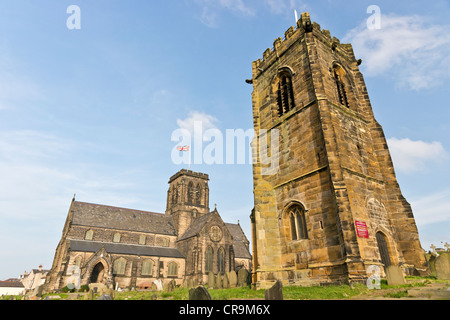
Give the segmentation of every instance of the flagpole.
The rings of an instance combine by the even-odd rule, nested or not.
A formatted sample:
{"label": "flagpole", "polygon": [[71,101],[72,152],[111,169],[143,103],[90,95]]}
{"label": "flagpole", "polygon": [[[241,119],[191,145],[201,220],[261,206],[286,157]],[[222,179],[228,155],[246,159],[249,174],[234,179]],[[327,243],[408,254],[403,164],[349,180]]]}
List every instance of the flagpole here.
{"label": "flagpole", "polygon": [[191,161],[191,149],[189,146],[189,149],[188,153],[189,151],[188,155],[189,159],[188,162],[189,160],[188,165],[188,171],[190,171]]}

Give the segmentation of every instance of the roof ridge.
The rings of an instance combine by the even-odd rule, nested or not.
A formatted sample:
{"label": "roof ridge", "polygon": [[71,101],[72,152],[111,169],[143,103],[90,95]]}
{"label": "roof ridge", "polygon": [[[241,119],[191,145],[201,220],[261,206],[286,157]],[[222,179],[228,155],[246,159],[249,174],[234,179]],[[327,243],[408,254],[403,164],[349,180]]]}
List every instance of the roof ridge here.
{"label": "roof ridge", "polygon": [[119,209],[128,211],[144,213],[153,214],[162,216],[166,216],[166,214],[164,213],[160,213],[149,211],[121,207],[108,205],[99,204],[95,203],[91,203],[79,201],[74,201],[74,203],[85,205],[96,206],[102,207],[109,208]]}

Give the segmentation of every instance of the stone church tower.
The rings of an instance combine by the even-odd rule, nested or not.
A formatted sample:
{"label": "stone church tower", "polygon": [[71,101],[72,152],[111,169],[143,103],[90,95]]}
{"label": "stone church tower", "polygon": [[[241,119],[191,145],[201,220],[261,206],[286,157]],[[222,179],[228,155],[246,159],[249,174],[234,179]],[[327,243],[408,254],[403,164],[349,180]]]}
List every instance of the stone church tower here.
{"label": "stone church tower", "polygon": [[[252,214],[253,282],[256,288],[266,288],[279,279],[285,284],[303,285],[339,283],[366,282],[368,266],[376,265],[383,276],[385,266],[398,265],[408,274],[427,272],[427,268],[412,210],[399,188],[383,130],[375,119],[363,77],[359,70],[360,60],[356,60],[351,44],[342,44],[316,23],[311,23],[309,13],[303,13],[295,28],[291,27],[286,31],[284,39],[275,39],[274,48],[265,50],[263,58],[253,62],[253,79],[246,82],[253,83],[252,99],[255,134],[253,146],[259,148],[259,155],[253,169],[255,206]],[[266,147],[270,152],[268,158],[273,162],[266,165],[261,156],[261,149]],[[266,167],[274,162],[277,158],[276,171],[269,171]]]}
{"label": "stone church tower", "polygon": [[172,216],[177,230],[177,235],[183,235],[193,220],[210,212],[209,207],[209,189],[208,184],[209,178],[207,174],[190,171],[182,170],[170,178],[169,183],[169,187],[167,199],[166,214]]}

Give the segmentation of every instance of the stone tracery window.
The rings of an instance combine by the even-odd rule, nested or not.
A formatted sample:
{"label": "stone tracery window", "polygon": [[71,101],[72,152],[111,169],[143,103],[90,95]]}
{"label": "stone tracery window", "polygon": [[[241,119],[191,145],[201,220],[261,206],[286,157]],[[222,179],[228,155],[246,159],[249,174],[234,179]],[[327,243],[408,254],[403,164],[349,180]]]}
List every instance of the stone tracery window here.
{"label": "stone tracery window", "polygon": [[303,207],[299,205],[294,205],[289,209],[288,213],[290,230],[291,234],[291,240],[307,239],[308,237],[306,222],[305,215],[305,211]]}
{"label": "stone tracery window", "polygon": [[150,276],[152,275],[153,267],[153,261],[149,259],[145,259],[142,264],[141,275],[145,275]]}
{"label": "stone tracery window", "polygon": [[119,275],[123,275],[125,273],[126,261],[125,259],[121,257],[115,260],[113,266],[113,274]]}
{"label": "stone tracery window", "polygon": [[178,275],[178,267],[177,263],[173,262],[170,262],[168,265],[168,276],[175,277]]}
{"label": "stone tracery window", "polygon": [[206,249],[205,260],[205,272],[210,272],[214,270],[212,270],[213,262],[213,251],[211,247],[209,247]]}
{"label": "stone tracery window", "polygon": [[221,247],[218,251],[218,257],[217,261],[218,267],[218,272],[220,273],[224,273],[225,271],[225,258],[224,249]]}

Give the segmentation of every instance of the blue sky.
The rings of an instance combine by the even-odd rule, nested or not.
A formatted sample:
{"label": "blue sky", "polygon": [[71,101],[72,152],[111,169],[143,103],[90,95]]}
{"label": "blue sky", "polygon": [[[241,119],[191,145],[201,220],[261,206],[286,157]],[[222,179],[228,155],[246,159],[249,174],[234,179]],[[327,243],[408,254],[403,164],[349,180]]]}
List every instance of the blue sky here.
{"label": "blue sky", "polygon": [[[441,241],[450,242],[450,171],[449,166],[450,134],[448,97],[450,72],[450,4],[446,1],[397,1],[213,0],[123,1],[1,0],[0,5],[0,258],[0,279],[14,277],[41,264],[46,268],[50,268],[72,197],[76,193],[76,200],[164,213],[169,176],[186,166],[173,164],[170,154],[176,143],[171,140],[172,131],[201,119],[210,129],[252,129],[251,88],[244,80],[251,77],[251,62],[261,57],[264,51],[295,22],[293,10],[310,12],[312,19],[344,42],[352,42],[356,55],[364,60],[362,69],[376,117],[383,127],[391,149],[399,183],[406,198],[413,206],[423,247],[428,250],[431,243],[442,248]],[[241,165],[192,165],[191,169],[210,174],[210,207],[215,204],[226,222],[239,222],[250,239],[250,212],[253,206],[251,164]],[[68,6],[75,4],[81,9],[81,29],[69,30],[66,24]],[[368,5],[377,5],[381,10],[381,30],[368,30],[366,22],[370,16],[367,12]]]}

